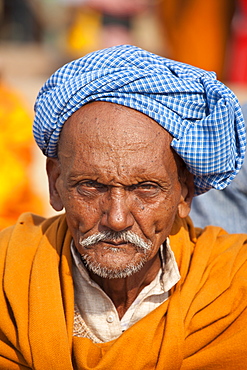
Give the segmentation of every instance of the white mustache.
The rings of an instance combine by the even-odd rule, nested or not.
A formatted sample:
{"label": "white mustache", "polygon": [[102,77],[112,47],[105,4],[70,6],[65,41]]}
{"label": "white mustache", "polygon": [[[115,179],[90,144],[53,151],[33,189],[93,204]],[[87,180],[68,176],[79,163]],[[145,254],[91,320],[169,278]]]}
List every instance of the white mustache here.
{"label": "white mustache", "polygon": [[105,231],[94,234],[86,238],[79,241],[79,244],[84,247],[90,246],[96,244],[101,241],[106,241],[119,242],[123,241],[124,242],[130,243],[143,250],[146,251],[150,250],[150,249],[152,245],[151,241],[145,242],[143,239],[133,232],[129,231],[114,232],[112,231]]}

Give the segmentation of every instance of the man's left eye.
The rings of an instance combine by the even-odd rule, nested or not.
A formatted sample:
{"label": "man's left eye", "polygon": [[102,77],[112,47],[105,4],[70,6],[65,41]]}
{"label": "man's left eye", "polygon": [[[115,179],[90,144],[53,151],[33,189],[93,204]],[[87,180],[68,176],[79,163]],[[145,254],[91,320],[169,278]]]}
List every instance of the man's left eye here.
{"label": "man's left eye", "polygon": [[148,193],[153,193],[157,192],[159,188],[158,184],[154,183],[144,182],[142,183],[141,183],[134,185],[133,184],[130,188],[130,190],[134,191],[132,190],[140,191]]}
{"label": "man's left eye", "polygon": [[86,182],[81,182],[80,185],[83,186],[93,188],[103,188],[103,185],[95,181],[84,181]]}
{"label": "man's left eye", "polygon": [[142,183],[144,184],[139,184],[137,188],[141,189],[145,189],[149,190],[152,189],[156,189],[158,186],[156,184],[146,183]]}

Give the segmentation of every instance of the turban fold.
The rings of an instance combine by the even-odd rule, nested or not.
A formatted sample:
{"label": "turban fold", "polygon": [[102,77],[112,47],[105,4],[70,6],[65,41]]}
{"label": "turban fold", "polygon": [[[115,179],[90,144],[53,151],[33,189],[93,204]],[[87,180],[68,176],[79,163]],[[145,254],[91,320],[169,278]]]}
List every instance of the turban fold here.
{"label": "turban fold", "polygon": [[130,45],[121,45],[97,51],[69,63],[62,67],[51,76],[40,90],[35,105],[35,116],[33,129],[35,140],[45,155],[52,157],[57,157],[57,145],[60,133],[65,122],[73,113],[88,102],[97,101],[112,102],[132,108],[145,114],[165,128],[173,137],[171,145],[185,163],[189,171],[195,175],[195,188],[196,194],[203,193],[211,188],[222,189],[226,187],[236,175],[240,169],[243,162],[245,151],[245,126],[239,102],[233,92],[218,80],[214,72],[210,72],[182,63],[170,60]]}

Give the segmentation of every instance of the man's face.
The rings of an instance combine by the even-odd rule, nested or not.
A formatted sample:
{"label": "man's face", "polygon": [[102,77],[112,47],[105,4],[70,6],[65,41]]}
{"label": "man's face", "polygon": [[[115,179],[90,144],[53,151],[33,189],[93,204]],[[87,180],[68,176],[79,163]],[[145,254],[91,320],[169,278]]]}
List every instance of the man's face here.
{"label": "man's face", "polygon": [[[189,211],[188,205],[184,199],[183,193],[187,193],[186,186],[179,181],[176,161],[170,147],[171,136],[153,120],[143,114],[132,109],[111,103],[101,102],[94,102],[83,107],[71,116],[65,124],[60,137],[58,159],[48,159],[47,165],[50,187],[51,204],[58,211],[64,207],[66,211],[67,223],[77,249],[93,272],[103,277],[125,277],[148,265],[156,256],[160,246],[169,234],[177,211],[183,218]],[[103,233],[104,240],[99,237],[98,233]],[[96,233],[96,240],[90,241]],[[133,238],[137,238],[137,243]]]}

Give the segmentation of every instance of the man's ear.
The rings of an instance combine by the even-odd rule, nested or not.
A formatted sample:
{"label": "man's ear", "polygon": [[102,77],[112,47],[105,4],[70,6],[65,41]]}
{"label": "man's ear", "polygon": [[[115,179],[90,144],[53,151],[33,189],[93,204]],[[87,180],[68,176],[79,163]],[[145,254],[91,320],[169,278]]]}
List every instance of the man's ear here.
{"label": "man's ear", "polygon": [[49,185],[50,205],[57,211],[61,211],[63,208],[63,204],[59,194],[57,190],[57,181],[60,175],[60,167],[59,160],[56,158],[47,158],[46,165],[46,169],[48,177]]}
{"label": "man's ear", "polygon": [[182,218],[183,218],[187,217],[190,211],[191,207],[192,200],[194,196],[194,175],[190,173],[186,168],[185,172],[180,180],[181,186],[181,196],[180,201],[178,207],[178,215]]}

